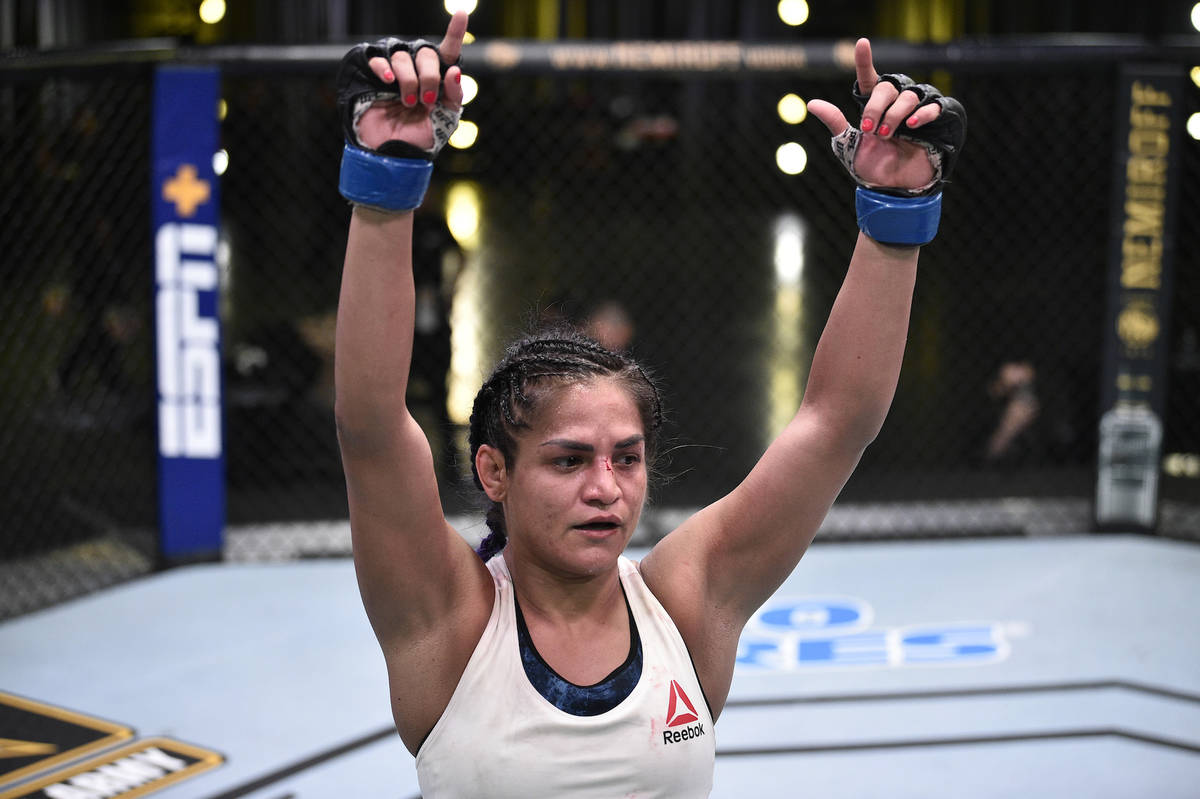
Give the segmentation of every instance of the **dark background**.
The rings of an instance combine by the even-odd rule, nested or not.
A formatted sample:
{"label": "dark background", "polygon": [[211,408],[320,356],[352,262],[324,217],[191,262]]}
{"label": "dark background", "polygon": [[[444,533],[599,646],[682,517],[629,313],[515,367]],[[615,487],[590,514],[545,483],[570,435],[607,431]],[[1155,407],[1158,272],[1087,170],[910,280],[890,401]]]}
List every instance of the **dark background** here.
{"label": "dark background", "polygon": [[[329,345],[348,211],[335,190],[340,139],[330,86],[336,55],[246,55],[218,45],[345,44],[383,34],[439,34],[447,17],[440,3],[240,2],[215,27],[198,22],[196,2],[18,2],[1,6],[0,249],[5,290],[0,297],[0,583],[0,592],[46,598],[153,568],[156,513],[149,181],[150,80],[155,63],[210,54],[223,69],[222,145],[231,156],[220,190],[228,279],[223,307],[229,523],[238,524],[345,519],[345,494],[332,424]],[[482,0],[470,24],[480,46],[493,39],[715,39],[814,45],[865,35],[910,63],[888,66],[943,85],[970,109],[971,136],[946,197],[941,236],[923,252],[906,362],[891,417],[839,501],[841,507],[906,502],[962,511],[919,535],[981,531],[970,502],[1056,500],[1087,508],[1094,496],[1118,71],[1129,60],[1172,64],[1185,84],[1184,118],[1200,109],[1200,90],[1187,77],[1197,42],[1186,1],[1125,4],[1002,2],[811,2],[809,22],[793,29],[779,21],[774,2]],[[581,318],[602,299],[618,300],[635,324],[634,351],[665,381],[673,449],[654,501],[662,509],[695,507],[736,485],[769,440],[778,384],[795,393],[854,241],[853,193],[816,120],[788,126],[774,112],[784,92],[845,102],[851,73],[832,66],[774,75],[565,73],[508,74],[472,61],[469,48],[463,64],[481,85],[465,116],[481,128],[475,147],[442,153],[429,212],[437,227],[444,191],[463,181],[477,187],[482,209],[480,244],[464,253],[471,289],[455,298],[478,321],[478,346],[484,365],[536,315]],[[1193,538],[1200,485],[1200,271],[1195,220],[1200,214],[1200,144],[1182,136],[1165,426],[1162,533]],[[1038,420],[1004,459],[988,460],[983,447],[1004,406],[988,388],[1006,361],[1035,366]],[[774,270],[775,224],[786,214],[801,219],[806,231],[798,307],[784,312]],[[447,511],[471,512],[477,502],[458,465],[442,463]],[[809,169],[791,177],[775,168],[774,149],[790,139],[807,148]],[[428,384],[418,381],[411,401],[436,443],[444,434]],[[1040,512],[1040,528],[1082,532],[1088,519],[1053,503]],[[937,70],[916,56],[941,45],[955,48],[955,62]]]}

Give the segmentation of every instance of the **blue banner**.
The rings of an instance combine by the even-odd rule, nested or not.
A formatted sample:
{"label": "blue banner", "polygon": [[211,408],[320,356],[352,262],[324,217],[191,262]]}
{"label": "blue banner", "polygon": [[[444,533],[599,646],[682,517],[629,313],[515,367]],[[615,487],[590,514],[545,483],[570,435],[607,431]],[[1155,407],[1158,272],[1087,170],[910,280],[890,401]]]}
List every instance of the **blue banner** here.
{"label": "blue banner", "polygon": [[152,166],[158,437],[160,552],[166,563],[213,558],[221,553],[225,508],[223,428],[217,254],[218,232],[218,193],[212,158],[218,147],[219,71],[212,67],[161,67],[156,71],[154,91]]}

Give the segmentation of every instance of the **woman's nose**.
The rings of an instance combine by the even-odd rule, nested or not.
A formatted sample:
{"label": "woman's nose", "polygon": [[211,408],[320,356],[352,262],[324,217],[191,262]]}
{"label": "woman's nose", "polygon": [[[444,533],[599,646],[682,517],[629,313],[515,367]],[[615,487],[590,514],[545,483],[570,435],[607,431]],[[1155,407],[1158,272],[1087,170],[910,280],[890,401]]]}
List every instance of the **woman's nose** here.
{"label": "woman's nose", "polygon": [[587,485],[587,499],[605,504],[612,504],[620,496],[620,488],[616,480],[610,459],[604,456],[598,460],[589,471],[589,479]]}

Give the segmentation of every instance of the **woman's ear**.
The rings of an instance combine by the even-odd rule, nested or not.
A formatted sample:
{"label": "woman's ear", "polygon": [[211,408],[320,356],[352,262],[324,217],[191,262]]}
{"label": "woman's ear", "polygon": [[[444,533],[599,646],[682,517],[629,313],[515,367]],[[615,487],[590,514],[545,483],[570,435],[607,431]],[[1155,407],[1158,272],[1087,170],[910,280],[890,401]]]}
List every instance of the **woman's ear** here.
{"label": "woman's ear", "polygon": [[490,500],[500,503],[504,501],[507,489],[507,480],[506,463],[503,453],[496,448],[482,443],[475,454],[475,467],[484,491]]}

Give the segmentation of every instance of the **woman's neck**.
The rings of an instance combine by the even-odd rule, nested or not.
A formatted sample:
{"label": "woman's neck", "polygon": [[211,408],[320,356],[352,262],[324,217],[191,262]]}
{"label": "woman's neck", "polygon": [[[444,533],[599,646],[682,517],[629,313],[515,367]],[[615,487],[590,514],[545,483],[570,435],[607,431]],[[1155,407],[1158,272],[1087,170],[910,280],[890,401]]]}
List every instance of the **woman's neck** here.
{"label": "woman's neck", "polygon": [[553,570],[514,551],[511,543],[503,553],[515,590],[524,613],[545,624],[567,627],[597,623],[606,624],[614,618],[625,614],[625,602],[621,591],[618,567],[614,564],[612,568],[596,575],[568,575]]}

